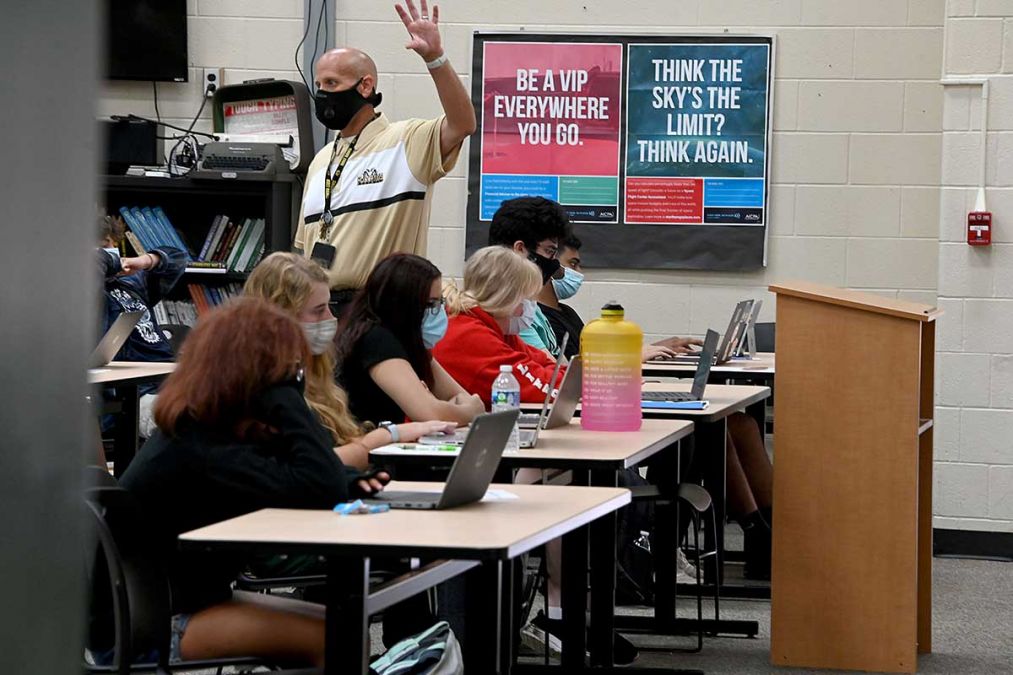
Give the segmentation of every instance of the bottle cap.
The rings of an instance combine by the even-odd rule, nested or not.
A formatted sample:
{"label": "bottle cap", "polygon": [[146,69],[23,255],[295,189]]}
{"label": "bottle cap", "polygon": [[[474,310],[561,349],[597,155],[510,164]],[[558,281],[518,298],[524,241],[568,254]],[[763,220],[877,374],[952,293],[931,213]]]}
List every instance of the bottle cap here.
{"label": "bottle cap", "polygon": [[501,365],[499,369],[501,373],[512,373],[513,367],[510,365]]}
{"label": "bottle cap", "polygon": [[611,301],[602,306],[602,317],[609,316],[615,317],[616,316],[620,317],[624,316],[624,307],[617,301]]}

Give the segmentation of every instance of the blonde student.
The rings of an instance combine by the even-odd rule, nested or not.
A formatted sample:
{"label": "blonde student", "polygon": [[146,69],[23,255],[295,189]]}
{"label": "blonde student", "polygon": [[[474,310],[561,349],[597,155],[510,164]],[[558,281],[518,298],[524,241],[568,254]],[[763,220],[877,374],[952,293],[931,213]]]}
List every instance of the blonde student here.
{"label": "blonde student", "polygon": [[424,423],[396,424],[394,428],[367,430],[350,414],[346,395],[334,379],[335,358],[333,341],[337,331],[337,321],[329,309],[328,273],[316,263],[297,254],[278,252],[267,256],[252,272],[244,288],[245,295],[262,298],[287,312],[300,322],[312,355],[305,367],[305,396],[309,406],[330,434],[339,456],[345,464],[358,468],[367,467],[369,450],[397,441],[413,441],[424,435],[456,427],[454,422],[428,421]]}

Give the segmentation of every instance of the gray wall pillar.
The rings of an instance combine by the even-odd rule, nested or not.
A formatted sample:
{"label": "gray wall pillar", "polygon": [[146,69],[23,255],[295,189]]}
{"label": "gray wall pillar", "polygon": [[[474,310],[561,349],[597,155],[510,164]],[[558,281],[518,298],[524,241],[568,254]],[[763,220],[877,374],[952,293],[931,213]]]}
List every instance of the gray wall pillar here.
{"label": "gray wall pillar", "polygon": [[96,100],[98,91],[99,5],[95,0],[39,0],[5,4],[0,29],[0,62],[5,66],[0,92],[0,233],[0,458],[0,570],[5,578],[0,626],[0,655],[5,673],[79,673],[84,620],[84,581],[83,508],[80,485],[85,453],[93,458],[97,442],[95,421],[86,404],[86,357],[94,345],[97,326],[97,280],[94,261],[97,154]]}

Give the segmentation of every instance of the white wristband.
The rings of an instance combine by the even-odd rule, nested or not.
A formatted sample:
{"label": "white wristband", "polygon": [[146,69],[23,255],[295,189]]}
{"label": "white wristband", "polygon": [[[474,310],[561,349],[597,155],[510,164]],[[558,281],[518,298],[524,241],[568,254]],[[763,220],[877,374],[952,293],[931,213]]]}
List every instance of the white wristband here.
{"label": "white wristband", "polygon": [[446,64],[449,60],[445,52],[439,56],[431,61],[426,62],[426,66],[429,70],[433,70],[438,68]]}

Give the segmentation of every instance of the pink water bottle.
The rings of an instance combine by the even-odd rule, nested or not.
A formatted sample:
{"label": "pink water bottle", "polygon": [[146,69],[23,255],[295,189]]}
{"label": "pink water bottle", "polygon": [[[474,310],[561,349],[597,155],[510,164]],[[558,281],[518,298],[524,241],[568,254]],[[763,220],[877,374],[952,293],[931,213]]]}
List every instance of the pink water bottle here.
{"label": "pink water bottle", "polygon": [[585,429],[600,431],[635,431],[640,429],[642,421],[641,402],[641,360],[643,333],[635,323],[625,320],[623,307],[616,302],[610,302],[602,308],[601,317],[588,323],[581,332],[582,388],[581,427]]}

